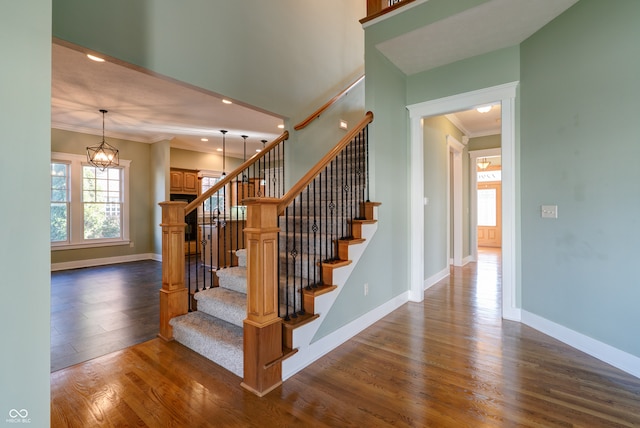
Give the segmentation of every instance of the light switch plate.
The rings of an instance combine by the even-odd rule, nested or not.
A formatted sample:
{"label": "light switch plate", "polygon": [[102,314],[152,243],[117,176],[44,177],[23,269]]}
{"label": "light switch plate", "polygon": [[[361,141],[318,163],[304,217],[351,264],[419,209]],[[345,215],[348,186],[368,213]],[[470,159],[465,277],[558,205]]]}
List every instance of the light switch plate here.
{"label": "light switch plate", "polygon": [[557,205],[542,205],[541,208],[541,217],[544,218],[558,218],[558,209]]}

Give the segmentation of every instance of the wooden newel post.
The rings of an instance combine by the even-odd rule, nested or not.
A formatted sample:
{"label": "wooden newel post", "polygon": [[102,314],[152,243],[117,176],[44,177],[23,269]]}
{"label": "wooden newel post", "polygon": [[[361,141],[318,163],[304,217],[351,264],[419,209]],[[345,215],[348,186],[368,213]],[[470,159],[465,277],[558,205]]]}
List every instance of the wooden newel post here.
{"label": "wooden newel post", "polygon": [[277,207],[280,200],[272,198],[250,198],[243,201],[247,208],[247,222],[244,230],[247,250],[247,317],[244,321],[244,378],[241,386],[262,397],[282,383],[282,366],[279,360],[282,356],[282,321],[278,314],[278,216]]}
{"label": "wooden newel post", "polygon": [[188,291],[185,286],[185,226],[185,212],[186,202],[163,202],[159,204],[162,208],[162,263],[162,288],[160,292],[160,328],[159,337],[168,341],[173,339],[173,330],[169,323],[171,318],[188,313]]}

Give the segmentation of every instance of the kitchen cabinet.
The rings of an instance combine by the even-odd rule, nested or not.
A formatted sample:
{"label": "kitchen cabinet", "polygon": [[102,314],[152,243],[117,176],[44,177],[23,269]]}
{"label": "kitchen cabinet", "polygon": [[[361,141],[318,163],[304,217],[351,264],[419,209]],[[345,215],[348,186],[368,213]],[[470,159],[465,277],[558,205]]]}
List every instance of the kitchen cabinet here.
{"label": "kitchen cabinet", "polygon": [[189,194],[193,194],[197,195],[199,192],[199,187],[198,172],[193,170],[171,169],[170,172],[170,193]]}

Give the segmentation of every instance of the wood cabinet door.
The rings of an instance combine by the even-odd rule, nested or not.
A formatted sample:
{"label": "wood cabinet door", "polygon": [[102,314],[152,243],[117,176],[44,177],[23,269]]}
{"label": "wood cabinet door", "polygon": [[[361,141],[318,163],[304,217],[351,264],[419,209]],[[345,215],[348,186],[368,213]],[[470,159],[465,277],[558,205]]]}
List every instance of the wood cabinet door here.
{"label": "wood cabinet door", "polygon": [[198,194],[198,180],[197,173],[193,172],[189,172],[185,171],[183,174],[183,189],[184,193],[189,193]]}
{"label": "wood cabinet door", "polygon": [[182,171],[171,171],[170,174],[170,191],[173,193],[182,193],[183,189],[183,175]]}

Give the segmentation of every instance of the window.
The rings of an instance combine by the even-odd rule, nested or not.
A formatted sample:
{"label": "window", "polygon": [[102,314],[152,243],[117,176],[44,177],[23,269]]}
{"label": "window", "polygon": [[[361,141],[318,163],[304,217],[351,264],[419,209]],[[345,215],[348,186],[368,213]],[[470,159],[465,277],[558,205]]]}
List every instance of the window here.
{"label": "window", "polygon": [[122,178],[122,168],[108,168],[103,171],[92,166],[83,166],[82,194],[84,226],[83,231],[85,240],[98,239],[121,238],[122,226],[121,210],[122,206],[122,192],[121,188]]}
{"label": "window", "polygon": [[65,249],[129,244],[129,234],[128,179],[130,161],[120,159],[120,166],[106,169],[104,171],[87,164],[85,156],[57,153],[53,153],[51,164],[51,241],[52,249]]}
{"label": "window", "polygon": [[[204,210],[207,215],[210,215],[213,209],[214,214],[219,213],[223,213],[225,210],[225,201],[226,187],[217,192],[209,198],[204,201]],[[201,194],[203,194],[223,178],[220,176],[203,176],[201,183]]]}
{"label": "window", "polygon": [[67,242],[69,238],[69,166],[67,163],[55,162],[51,162],[51,197],[50,220],[51,224],[50,233],[51,242]]}
{"label": "window", "polygon": [[497,214],[496,209],[496,189],[477,189],[477,203],[478,217],[477,222],[478,226],[482,226],[495,227],[497,222],[496,218]]}

